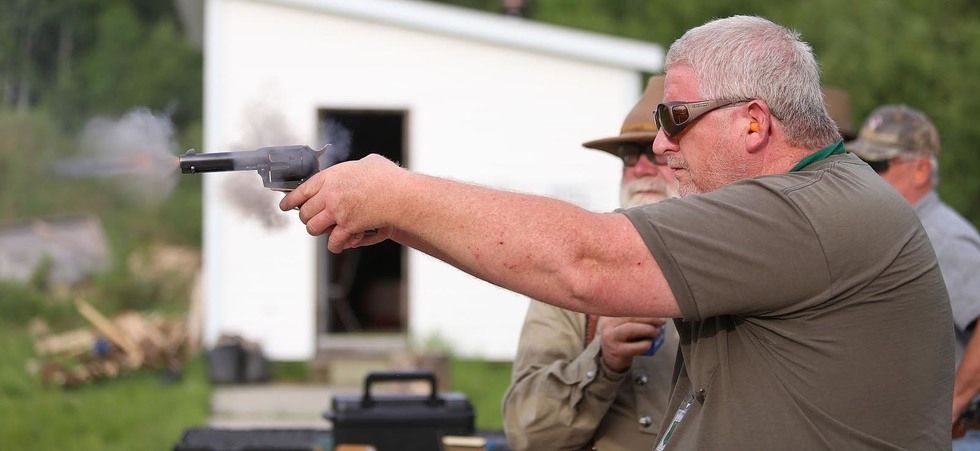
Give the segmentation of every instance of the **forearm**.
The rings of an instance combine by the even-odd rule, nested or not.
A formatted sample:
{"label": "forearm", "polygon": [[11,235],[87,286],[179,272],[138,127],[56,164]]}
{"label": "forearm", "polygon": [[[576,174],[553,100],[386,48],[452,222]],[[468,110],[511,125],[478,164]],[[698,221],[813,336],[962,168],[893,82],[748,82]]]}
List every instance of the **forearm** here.
{"label": "forearm", "polygon": [[955,415],[959,415],[968,404],[980,391],[980,334],[976,329],[966,347],[964,354],[959,366],[956,371],[954,386],[953,406]]}
{"label": "forearm", "polygon": [[547,362],[542,361],[515,369],[513,381],[504,398],[503,405],[504,423],[511,445],[517,450],[553,449],[570,450],[584,449],[594,438],[599,425],[614,401],[621,382],[626,374],[612,373],[602,367],[598,357],[598,341],[572,359]]}
{"label": "forearm", "polygon": [[557,306],[579,311],[608,315],[679,316],[679,311],[659,268],[629,220],[621,214],[595,214],[563,202],[542,197],[505,192],[406,172],[405,189],[397,198],[397,214],[391,221],[396,241],[432,255],[484,280]]}

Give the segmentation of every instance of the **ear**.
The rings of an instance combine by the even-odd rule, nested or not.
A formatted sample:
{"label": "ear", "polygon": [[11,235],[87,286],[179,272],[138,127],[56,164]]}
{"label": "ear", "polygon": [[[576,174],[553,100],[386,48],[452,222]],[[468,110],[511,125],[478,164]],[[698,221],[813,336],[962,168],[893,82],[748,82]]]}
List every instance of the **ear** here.
{"label": "ear", "polygon": [[744,131],[746,138],[746,150],[750,153],[755,153],[760,151],[765,148],[769,141],[773,126],[772,117],[767,104],[760,100],[756,99],[749,102],[745,110],[745,116]]}
{"label": "ear", "polygon": [[917,188],[926,187],[931,183],[932,169],[932,163],[928,157],[922,157],[915,160],[914,167],[914,172],[912,176],[912,181]]}

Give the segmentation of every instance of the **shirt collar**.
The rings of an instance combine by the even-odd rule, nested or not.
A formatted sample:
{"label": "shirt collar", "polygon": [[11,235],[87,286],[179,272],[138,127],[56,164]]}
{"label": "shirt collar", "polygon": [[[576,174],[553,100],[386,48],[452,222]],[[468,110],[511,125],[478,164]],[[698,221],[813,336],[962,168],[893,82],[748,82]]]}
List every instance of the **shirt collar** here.
{"label": "shirt collar", "polygon": [[841,138],[834,143],[815,152],[805,157],[796,164],[789,172],[796,172],[815,162],[825,159],[831,155],[844,154],[846,151]]}
{"label": "shirt collar", "polygon": [[931,190],[916,202],[914,209],[916,213],[920,215],[939,203],[939,199],[937,194],[935,190]]}

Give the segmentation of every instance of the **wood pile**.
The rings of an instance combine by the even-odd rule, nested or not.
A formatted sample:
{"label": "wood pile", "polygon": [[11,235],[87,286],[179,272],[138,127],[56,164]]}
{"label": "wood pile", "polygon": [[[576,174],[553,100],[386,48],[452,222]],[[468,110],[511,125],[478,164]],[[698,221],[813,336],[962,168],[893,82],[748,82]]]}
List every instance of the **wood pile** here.
{"label": "wood pile", "polygon": [[92,326],[54,334],[42,320],[35,319],[30,326],[38,359],[29,366],[29,370],[37,375],[44,383],[59,386],[71,386],[114,377],[139,368],[179,372],[193,347],[188,345],[188,328],[184,319],[171,319],[152,314],[146,314],[130,311],[108,318],[84,300],[76,300],[76,307],[81,316]]}

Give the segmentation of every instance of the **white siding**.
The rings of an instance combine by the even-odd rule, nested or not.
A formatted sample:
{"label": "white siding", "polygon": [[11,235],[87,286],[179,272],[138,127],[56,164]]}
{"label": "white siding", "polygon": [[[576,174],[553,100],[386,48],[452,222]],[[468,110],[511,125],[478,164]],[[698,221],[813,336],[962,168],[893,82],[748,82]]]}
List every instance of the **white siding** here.
{"label": "white siding", "polygon": [[[562,198],[597,211],[616,208],[620,165],[611,156],[581,148],[582,141],[614,134],[640,92],[640,76],[635,71],[334,16],[270,4],[239,0],[212,0],[208,2],[206,37],[206,149],[217,152],[248,143],[257,122],[278,118],[288,130],[269,130],[281,138],[312,144],[316,141],[316,111],[321,108],[403,109],[408,112],[407,164],[413,171]],[[315,243],[292,214],[287,228],[270,231],[229,207],[220,194],[225,175],[209,175],[205,187],[206,338],[210,344],[220,332],[236,330],[263,343],[270,356],[277,359],[306,359],[314,355]],[[408,257],[409,329],[418,339],[438,333],[462,355],[498,359],[513,358],[527,299],[483,282],[414,251]]]}

